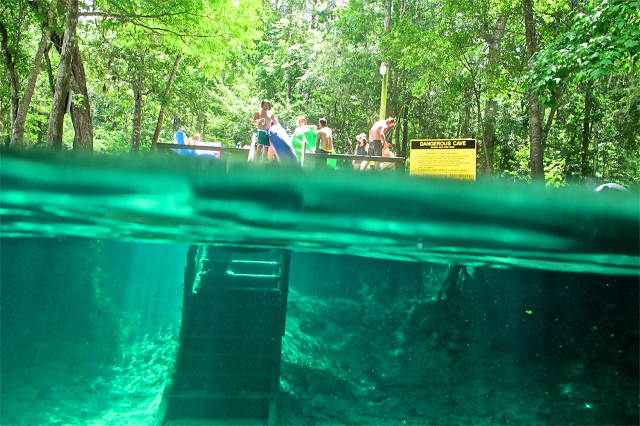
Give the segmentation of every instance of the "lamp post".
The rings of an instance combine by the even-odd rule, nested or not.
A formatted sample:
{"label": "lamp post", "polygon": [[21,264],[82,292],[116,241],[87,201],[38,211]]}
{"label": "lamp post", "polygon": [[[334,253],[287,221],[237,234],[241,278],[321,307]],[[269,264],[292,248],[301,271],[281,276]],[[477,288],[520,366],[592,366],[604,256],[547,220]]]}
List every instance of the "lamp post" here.
{"label": "lamp post", "polygon": [[380,105],[380,113],[379,120],[385,120],[386,110],[387,85],[388,78],[387,67],[385,63],[386,62],[382,62],[379,70],[382,77],[382,85]]}

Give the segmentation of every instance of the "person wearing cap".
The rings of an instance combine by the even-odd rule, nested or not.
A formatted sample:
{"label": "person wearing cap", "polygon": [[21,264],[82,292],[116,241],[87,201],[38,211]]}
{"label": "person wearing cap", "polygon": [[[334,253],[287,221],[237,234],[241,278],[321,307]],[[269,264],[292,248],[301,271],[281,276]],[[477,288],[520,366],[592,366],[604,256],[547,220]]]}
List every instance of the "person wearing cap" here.
{"label": "person wearing cap", "polygon": [[[356,136],[357,144],[355,150],[354,155],[363,156],[367,155],[367,139],[365,134],[363,133]],[[358,170],[365,170],[369,161],[361,161],[353,160],[352,162],[354,169]]]}

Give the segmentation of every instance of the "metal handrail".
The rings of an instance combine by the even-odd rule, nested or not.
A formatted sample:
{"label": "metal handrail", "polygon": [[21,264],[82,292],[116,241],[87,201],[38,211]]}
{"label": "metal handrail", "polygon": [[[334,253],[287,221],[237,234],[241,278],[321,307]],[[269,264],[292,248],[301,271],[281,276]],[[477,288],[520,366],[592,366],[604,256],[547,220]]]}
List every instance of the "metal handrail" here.
{"label": "metal handrail", "polygon": [[364,155],[342,154],[326,154],[306,152],[305,157],[332,159],[350,160],[367,161],[385,162],[404,163],[405,161],[405,157],[396,157],[372,156]]}
{"label": "metal handrail", "polygon": [[[313,162],[324,159],[332,159],[348,161],[370,161],[375,162],[398,163],[404,164],[406,159],[405,157],[396,157],[372,156],[364,155],[342,154],[329,154],[305,152],[304,155],[305,158],[311,158]],[[215,151],[223,153],[240,154],[248,153],[249,149],[247,148],[223,147],[219,147],[207,145],[189,145],[166,143],[157,143],[157,147],[165,149],[177,149],[196,150]]]}
{"label": "metal handrail", "polygon": [[244,152],[248,152],[248,148],[223,147],[219,147],[207,145],[189,145],[166,143],[157,143],[158,148],[171,149],[201,150],[209,151],[228,152],[237,153]]}

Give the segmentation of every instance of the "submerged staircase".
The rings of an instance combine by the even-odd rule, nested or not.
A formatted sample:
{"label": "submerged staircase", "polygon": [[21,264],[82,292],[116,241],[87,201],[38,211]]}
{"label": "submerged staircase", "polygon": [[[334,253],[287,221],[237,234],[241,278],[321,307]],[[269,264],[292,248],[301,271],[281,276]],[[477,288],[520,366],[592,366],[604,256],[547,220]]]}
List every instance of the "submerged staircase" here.
{"label": "submerged staircase", "polygon": [[276,424],[276,403],[279,386],[281,341],[284,331],[288,290],[289,252],[282,250],[260,250],[247,248],[206,246],[190,248],[187,256],[181,334],[173,381],[164,394],[164,424]]}

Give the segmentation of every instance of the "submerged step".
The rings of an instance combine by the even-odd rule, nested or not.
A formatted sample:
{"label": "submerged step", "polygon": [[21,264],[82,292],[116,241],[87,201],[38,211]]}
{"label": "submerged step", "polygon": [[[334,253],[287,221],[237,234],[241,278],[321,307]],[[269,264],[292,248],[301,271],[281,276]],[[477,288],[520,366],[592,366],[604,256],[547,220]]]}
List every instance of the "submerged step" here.
{"label": "submerged step", "polygon": [[191,392],[171,393],[168,398],[177,399],[183,399],[200,400],[204,399],[225,400],[235,400],[258,399],[269,399],[273,397],[272,392],[257,392],[237,391],[235,392]]}
{"label": "submerged step", "polygon": [[228,273],[239,274],[248,274],[271,275],[281,276],[281,263],[277,261],[243,260],[231,260],[226,270]]}
{"label": "submerged step", "polygon": [[257,378],[254,376],[234,376],[230,377],[202,376],[193,375],[187,376],[182,375],[174,377],[172,391],[178,394],[188,392],[223,392],[231,394],[241,392],[266,393],[271,393],[274,388],[274,384],[277,384],[279,379],[272,377]]}
{"label": "submerged step", "polygon": [[277,310],[282,301],[283,295],[280,290],[243,288],[230,287],[214,288],[207,287],[199,289],[198,293],[192,297],[190,301],[191,305],[194,309],[215,309],[230,305],[251,307],[251,309],[266,309],[270,307]]}
{"label": "submerged step", "polygon": [[280,371],[281,341],[284,331],[288,287],[289,253],[284,251],[208,246],[200,259],[195,256],[203,251],[190,250],[185,275],[184,303],[180,344],[172,384],[165,394],[167,402],[164,420],[168,424],[174,424],[181,419],[209,424],[230,424],[241,419],[252,419],[259,424],[274,423]]}
{"label": "submerged step", "polygon": [[271,289],[275,290],[279,289],[280,275],[264,274],[236,273],[232,271],[227,271],[223,274],[217,273],[206,273],[201,275],[198,293],[206,289],[213,288],[224,288],[228,287],[267,290]]}
{"label": "submerged step", "polygon": [[203,397],[195,397],[191,395],[184,394],[180,396],[167,396],[168,403],[166,415],[168,424],[174,424],[175,419],[182,419],[186,418],[193,419],[207,419],[208,424],[215,424],[210,421],[218,421],[231,418],[240,419],[259,419],[264,422],[269,416],[269,410],[272,396],[268,396],[259,398],[226,398],[222,399]]}
{"label": "submerged step", "polygon": [[[219,379],[234,378],[239,377],[238,373],[234,371],[211,371],[206,374],[208,372],[200,371],[195,371],[191,372],[185,371],[181,371],[183,372],[175,373],[174,378],[181,377],[195,377],[205,379],[212,379],[214,378]],[[243,372],[241,377],[256,379],[272,378],[274,377],[273,372],[267,371],[257,371],[253,370]]]}
{"label": "submerged step", "polygon": [[257,372],[274,376],[279,374],[280,362],[279,357],[273,357],[269,359],[239,356],[235,357],[216,357],[205,354],[180,354],[177,364],[178,373],[201,373],[207,376],[215,375],[219,373],[223,373],[232,372],[240,377],[246,374],[250,375]]}
{"label": "submerged step", "polygon": [[279,357],[281,344],[280,340],[274,337],[270,338],[250,338],[247,336],[215,336],[193,335],[187,335],[184,338],[181,350],[188,352],[192,350],[215,353],[223,355],[254,354],[277,354]]}
{"label": "submerged step", "polygon": [[187,417],[170,420],[164,423],[165,426],[262,426],[266,424],[263,419],[239,418],[203,419],[185,418]]}
{"label": "submerged step", "polygon": [[220,334],[231,336],[254,336],[258,337],[265,336],[277,336],[280,330],[282,319],[279,312],[252,312],[243,310],[225,309],[217,311],[213,310],[209,311],[201,311],[194,313],[192,317],[194,322],[191,327],[190,333],[201,334],[213,329],[218,330]]}

